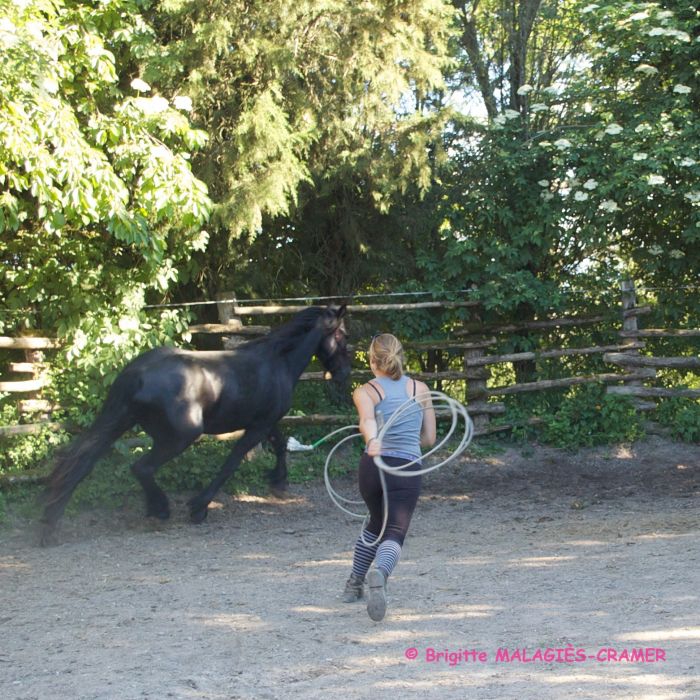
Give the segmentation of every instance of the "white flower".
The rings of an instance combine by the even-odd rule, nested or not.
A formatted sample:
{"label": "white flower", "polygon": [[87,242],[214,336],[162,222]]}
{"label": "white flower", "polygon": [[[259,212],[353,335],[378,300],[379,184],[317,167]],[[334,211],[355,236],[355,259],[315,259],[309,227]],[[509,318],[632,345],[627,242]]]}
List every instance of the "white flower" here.
{"label": "white flower", "polygon": [[500,126],[504,125],[506,121],[506,117],[503,115],[499,115],[495,117],[493,121],[494,125],[499,126]]}
{"label": "white flower", "polygon": [[685,254],[684,252],[678,249],[672,249],[669,254],[671,258],[678,259],[682,258],[686,255]]}
{"label": "white flower", "polygon": [[620,133],[624,130],[619,124],[615,123],[610,123],[605,129],[605,133],[612,135],[615,135]]}
{"label": "white flower", "polygon": [[523,84],[517,91],[517,95],[526,95],[534,89],[532,85],[527,84]]}
{"label": "white flower", "polygon": [[643,73],[646,75],[652,75],[658,73],[658,69],[652,65],[646,64],[641,64],[635,68],[635,72]]}
{"label": "white flower", "polygon": [[665,183],[665,177],[661,175],[653,174],[647,175],[647,181],[649,185],[660,185]]}
{"label": "white flower", "polygon": [[599,208],[607,212],[611,213],[619,210],[620,208],[617,203],[613,200],[604,200],[599,206]]}
{"label": "white flower", "polygon": [[700,191],[695,191],[697,192],[691,192],[684,194],[685,198],[689,199],[692,203],[699,203],[700,201]]}
{"label": "white flower", "polygon": [[176,96],[173,100],[173,104],[175,108],[179,110],[188,112],[192,110],[192,101],[190,97],[186,96]]}
{"label": "white flower", "polygon": [[642,152],[637,152],[633,154],[633,160],[636,161],[641,161],[646,160],[648,156],[646,153]]}
{"label": "white flower", "polygon": [[583,8],[581,12],[584,14],[590,13],[599,8],[598,4],[593,3]]}
{"label": "white flower", "polygon": [[58,92],[59,88],[58,82],[54,78],[47,76],[45,76],[39,80],[39,87],[46,92],[50,94],[54,94]]}
{"label": "white flower", "polygon": [[554,146],[560,150],[565,150],[572,147],[572,144],[569,140],[562,138],[554,142]]}
{"label": "white flower", "polygon": [[548,180],[539,180],[537,184],[542,187],[549,187],[550,183]]}
{"label": "white flower", "polygon": [[680,41],[687,43],[691,41],[691,38],[689,34],[683,31],[670,29],[666,31],[666,35],[674,37]]}
{"label": "white flower", "polygon": [[574,195],[574,197],[575,201],[579,201],[580,202],[588,200],[589,196],[586,192],[577,191]]}
{"label": "white flower", "polygon": [[685,85],[681,84],[676,84],[673,89],[673,92],[679,94],[687,94],[691,92],[691,88]]}
{"label": "white flower", "polygon": [[554,194],[550,192],[546,191],[542,191],[540,195],[543,200],[546,201],[550,201],[554,198]]}
{"label": "white flower", "polygon": [[653,244],[655,245],[650,246],[649,251],[651,254],[656,256],[660,255],[664,252],[663,251],[662,247],[657,244]]}
{"label": "white flower", "polygon": [[151,98],[136,98],[134,102],[138,109],[144,113],[151,115],[160,113],[168,109],[168,103],[165,98],[159,96]]}
{"label": "white flower", "polygon": [[133,317],[124,316],[120,318],[118,322],[118,326],[122,331],[133,330],[138,330],[139,326],[139,320]]}
{"label": "white flower", "polygon": [[682,167],[691,167],[696,164],[696,162],[693,158],[687,157],[686,157],[681,160],[680,165]]}
{"label": "white flower", "polygon": [[644,11],[643,11],[630,16],[628,21],[636,21],[643,20],[648,18],[648,12]]}
{"label": "white flower", "polygon": [[584,188],[588,190],[594,190],[598,186],[598,182],[594,179],[588,179],[583,185]]}
{"label": "white flower", "polygon": [[4,17],[0,19],[0,32],[14,34],[16,33],[17,27],[10,19]]}
{"label": "white flower", "polygon": [[549,86],[545,88],[544,88],[543,92],[548,94],[551,95],[556,95],[559,93],[559,89],[557,87],[553,86]]}
{"label": "white flower", "polygon": [[548,108],[546,104],[540,103],[536,103],[530,106],[530,110],[533,112],[537,112],[546,111]]}
{"label": "white flower", "polygon": [[640,123],[635,129],[635,133],[641,133],[651,131],[652,129],[651,125],[647,123]]}
{"label": "white flower", "polygon": [[139,78],[137,78],[131,81],[131,88],[138,92],[148,92],[152,89],[146,82]]}
{"label": "white flower", "polygon": [[542,141],[537,144],[541,147],[548,147],[552,145],[551,142],[544,140],[546,141]]}
{"label": "white flower", "polygon": [[515,110],[510,109],[506,109],[503,116],[504,116],[506,120],[510,120],[519,118],[521,116],[519,112]]}
{"label": "white flower", "polygon": [[649,36],[658,36],[665,35],[667,34],[667,30],[665,28],[661,27],[653,27],[648,33]]}

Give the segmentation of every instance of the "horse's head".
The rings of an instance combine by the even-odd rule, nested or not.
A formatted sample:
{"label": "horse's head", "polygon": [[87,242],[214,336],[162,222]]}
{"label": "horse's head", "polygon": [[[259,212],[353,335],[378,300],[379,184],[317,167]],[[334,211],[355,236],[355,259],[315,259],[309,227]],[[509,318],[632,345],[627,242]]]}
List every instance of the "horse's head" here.
{"label": "horse's head", "polygon": [[351,356],[348,348],[347,333],[344,322],[344,318],[346,311],[346,305],[341,306],[328,306],[324,311],[319,322],[322,333],[322,337],[316,354],[324,367],[331,375],[334,382],[342,385],[350,375],[351,367]]}

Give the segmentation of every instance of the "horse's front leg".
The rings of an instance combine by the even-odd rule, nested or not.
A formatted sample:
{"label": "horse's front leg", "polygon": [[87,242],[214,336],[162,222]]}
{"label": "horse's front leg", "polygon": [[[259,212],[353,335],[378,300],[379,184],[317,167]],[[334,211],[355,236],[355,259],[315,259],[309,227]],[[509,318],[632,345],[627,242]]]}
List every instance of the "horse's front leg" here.
{"label": "horse's front leg", "polygon": [[269,433],[269,427],[246,430],[242,437],[236,442],[229,456],[223,464],[219,473],[203,491],[189,501],[191,522],[200,523],[207,518],[208,506],[224,483],[231,477],[238,468],[243,457]]}
{"label": "horse's front leg", "polygon": [[277,424],[270,433],[268,438],[274,450],[276,458],[275,468],[268,472],[268,478],[273,495],[280,497],[284,496],[286,492],[288,484],[286,458],[286,442],[282,432]]}

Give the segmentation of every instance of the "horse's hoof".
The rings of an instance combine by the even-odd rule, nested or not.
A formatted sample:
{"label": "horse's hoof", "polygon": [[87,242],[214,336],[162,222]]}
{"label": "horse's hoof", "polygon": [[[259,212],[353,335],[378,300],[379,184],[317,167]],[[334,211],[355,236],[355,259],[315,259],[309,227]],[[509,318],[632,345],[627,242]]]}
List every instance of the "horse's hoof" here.
{"label": "horse's hoof", "polygon": [[207,507],[203,507],[205,508],[192,509],[190,515],[190,521],[195,524],[201,524],[206,520],[208,513]]}
{"label": "horse's hoof", "polygon": [[55,526],[45,524],[41,526],[39,537],[39,546],[44,547],[52,547],[59,544],[57,533]]}
{"label": "horse's hoof", "polygon": [[270,484],[270,492],[273,497],[280,499],[285,499],[289,497],[288,489],[288,485],[286,481],[281,482],[273,483]]}
{"label": "horse's hoof", "polygon": [[154,504],[147,507],[146,517],[153,517],[158,519],[164,521],[169,519],[171,515],[169,505],[167,502],[163,504]]}

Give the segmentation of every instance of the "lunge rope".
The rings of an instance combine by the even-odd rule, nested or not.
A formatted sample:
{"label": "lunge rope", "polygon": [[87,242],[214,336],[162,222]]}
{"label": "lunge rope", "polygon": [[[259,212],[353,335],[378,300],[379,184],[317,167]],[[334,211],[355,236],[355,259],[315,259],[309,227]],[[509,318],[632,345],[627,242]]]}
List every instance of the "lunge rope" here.
{"label": "lunge rope", "polygon": [[[369,514],[358,513],[346,507],[365,504],[362,500],[354,500],[346,498],[335,491],[330,481],[329,468],[334,454],[345,443],[362,436],[357,425],[345,426],[328,434],[306,449],[312,449],[333,436],[347,430],[354,430],[358,431],[339,440],[328,453],[324,467],[324,480],[330,498],[339,509],[350,516],[363,519],[360,537],[365,546],[377,546],[385,532],[388,519],[388,499],[385,476],[388,473],[403,477],[423,475],[441,468],[457,457],[467,448],[473,437],[473,423],[464,405],[441,392],[431,391],[429,395],[436,410],[446,407],[450,411],[452,420],[450,428],[440,442],[435,445],[430,451],[408,463],[395,467],[388,466],[379,455],[373,459],[379,471],[383,494],[383,522],[381,531],[374,542],[365,542],[364,530],[369,520]],[[459,444],[448,457],[434,465],[413,471],[407,471],[407,468],[432,455],[443,447],[456,431],[461,420],[465,423]],[[387,422],[379,427],[378,439],[381,443],[388,431],[403,414],[410,410],[416,410],[418,403],[414,398],[409,398],[392,415]]]}

